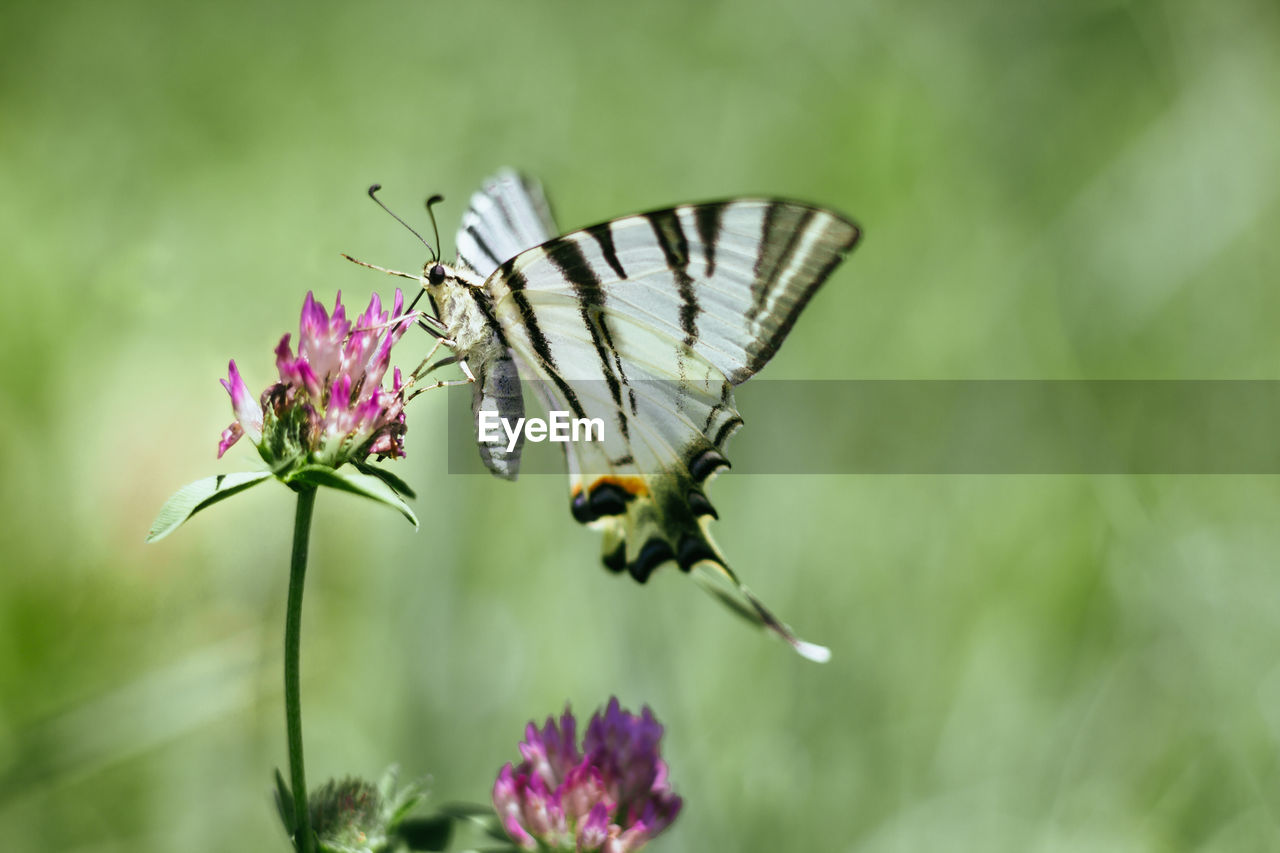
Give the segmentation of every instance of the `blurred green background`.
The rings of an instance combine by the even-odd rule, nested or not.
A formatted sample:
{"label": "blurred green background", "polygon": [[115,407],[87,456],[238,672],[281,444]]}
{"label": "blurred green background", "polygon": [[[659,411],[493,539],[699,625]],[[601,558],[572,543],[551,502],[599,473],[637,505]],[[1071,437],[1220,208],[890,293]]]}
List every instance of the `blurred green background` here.
{"label": "blurred green background", "polygon": [[[245,467],[246,449],[213,459],[231,408],[217,381],[234,356],[255,391],[272,380],[272,346],[295,325],[304,292],[360,304],[390,281],[341,261],[339,252],[414,270],[423,249],[362,195],[377,180],[388,203],[421,223],[421,198],[440,191],[446,232],[483,176],[508,163],[543,177],[565,228],[679,201],[761,192],[807,199],[843,210],[866,226],[866,240],[815,301],[765,375],[774,378],[1275,378],[1280,364],[1280,9],[1272,2],[713,2],[78,3],[7,2],[0,13],[0,354],[3,370],[0,626],[0,849],[22,851],[286,850],[268,798],[272,767],[285,765],[280,654],[292,498],[275,484],[213,509],[156,547],[141,542],[163,499],[185,481]],[[714,487],[717,538],[745,580],[804,635],[834,648],[830,665],[813,666],[739,624],[671,568],[642,588],[599,569],[597,536],[570,521],[562,476],[499,480],[446,474],[443,397],[415,403],[401,475],[419,487],[420,532],[377,506],[327,492],[320,500],[303,627],[303,699],[310,781],[401,763],[407,776],[431,775],[436,799],[483,800],[527,721],[571,704],[585,715],[615,694],[632,707],[648,702],[667,726],[665,749],[687,811],[652,850],[1136,851],[1280,849],[1280,485],[1274,477],[733,476]]]}

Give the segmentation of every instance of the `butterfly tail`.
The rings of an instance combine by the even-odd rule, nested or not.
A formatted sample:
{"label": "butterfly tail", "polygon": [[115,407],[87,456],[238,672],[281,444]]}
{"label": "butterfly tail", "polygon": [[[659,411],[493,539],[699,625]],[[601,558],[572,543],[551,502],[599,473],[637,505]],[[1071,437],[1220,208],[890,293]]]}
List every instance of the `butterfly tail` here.
{"label": "butterfly tail", "polygon": [[827,662],[831,652],[825,647],[804,641],[759,600],[735,575],[712,540],[706,527],[716,513],[694,481],[670,473],[665,477],[602,477],[585,490],[576,491],[571,507],[578,521],[603,529],[603,566],[615,573],[626,573],[642,584],[661,565],[672,560],[726,607],[747,621],[784,639],[799,655],[817,662]]}
{"label": "butterfly tail", "polygon": [[692,566],[691,573],[700,586],[735,613],[749,622],[775,634],[785,641],[801,656],[812,661],[824,663],[830,659],[832,653],[826,647],[808,642],[797,636],[791,628],[775,616],[736,576],[727,566],[712,560],[704,560]]}

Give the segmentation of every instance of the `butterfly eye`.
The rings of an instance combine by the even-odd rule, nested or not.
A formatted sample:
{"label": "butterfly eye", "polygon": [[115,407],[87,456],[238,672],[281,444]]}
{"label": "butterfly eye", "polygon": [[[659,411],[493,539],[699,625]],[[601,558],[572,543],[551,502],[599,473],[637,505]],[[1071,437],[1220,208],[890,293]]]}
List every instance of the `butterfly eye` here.
{"label": "butterfly eye", "polygon": [[440,264],[435,264],[428,270],[427,275],[428,283],[432,285],[438,285],[444,282],[446,275],[446,271],[444,266]]}

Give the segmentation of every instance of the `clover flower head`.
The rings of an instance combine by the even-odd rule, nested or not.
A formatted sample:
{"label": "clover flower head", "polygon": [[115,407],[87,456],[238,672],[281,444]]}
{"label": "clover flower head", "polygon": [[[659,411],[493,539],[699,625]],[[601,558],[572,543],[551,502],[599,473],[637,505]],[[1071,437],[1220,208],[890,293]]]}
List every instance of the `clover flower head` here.
{"label": "clover flower head", "polygon": [[664,830],[677,817],[683,801],[669,788],[667,769],[658,752],[663,729],[646,706],[638,716],[623,710],[613,697],[602,715],[599,711],[589,721],[581,752],[576,745],[576,719],[567,708],[558,723],[549,717],[540,730],[531,722],[519,747],[523,760],[519,765],[504,765],[493,787],[493,804],[507,833],[522,849],[611,853],[631,853]]}
{"label": "clover flower head", "polygon": [[291,334],[285,334],[275,350],[279,381],[266,389],[258,400],[253,399],[234,361],[229,362],[228,379],[221,381],[231,398],[236,420],[223,432],[218,447],[219,458],[242,437],[246,435],[269,465],[317,463],[337,467],[348,461],[362,461],[370,455],[404,457],[403,438],[406,429],[404,408],[407,386],[398,368],[393,371],[389,388],[382,385],[390,363],[390,350],[412,322],[412,314],[403,314],[403,294],[397,288],[390,312],[384,310],[377,294],[373,295],[366,311],[351,323],[338,293],[331,316],[309,291],[301,312],[297,356],[290,347]]}

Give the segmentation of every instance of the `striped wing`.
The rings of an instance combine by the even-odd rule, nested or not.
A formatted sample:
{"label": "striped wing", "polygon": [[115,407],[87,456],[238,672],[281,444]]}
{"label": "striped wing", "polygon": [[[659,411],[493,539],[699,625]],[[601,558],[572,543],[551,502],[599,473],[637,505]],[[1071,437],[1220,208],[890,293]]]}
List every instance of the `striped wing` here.
{"label": "striped wing", "polygon": [[[458,263],[471,268],[484,277],[491,275],[502,262],[551,239],[558,233],[547,201],[539,183],[508,168],[488,179],[472,197],[456,236]],[[525,415],[519,372],[509,350],[502,346],[496,357],[474,364],[477,381],[473,387],[473,412],[495,411],[512,423]],[[505,443],[494,445],[477,441],[481,458],[492,473],[505,479],[516,479],[524,441],[522,435],[509,452]]]}
{"label": "striped wing", "polygon": [[604,528],[604,565],[644,582],[656,567],[673,559],[739,613],[779,634],[805,655],[825,660],[826,650],[800,641],[740,583],[709,536],[708,523],[716,514],[704,491],[711,474],[727,464],[724,444],[740,423],[731,388],[757,372],[775,353],[807,301],[859,238],[857,226],[832,212],[793,202],[751,199],[686,206],[618,219],[547,242],[501,264],[485,283],[494,314],[525,377],[538,377],[538,393],[547,409],[568,411],[576,418],[599,417],[606,425],[604,441],[566,444],[571,481],[571,508],[577,521]]}
{"label": "striped wing", "polygon": [[486,278],[504,262],[527,250],[554,238],[559,233],[539,182],[507,168],[487,180],[480,189],[472,195],[468,209],[462,218],[456,237],[458,260]]}

